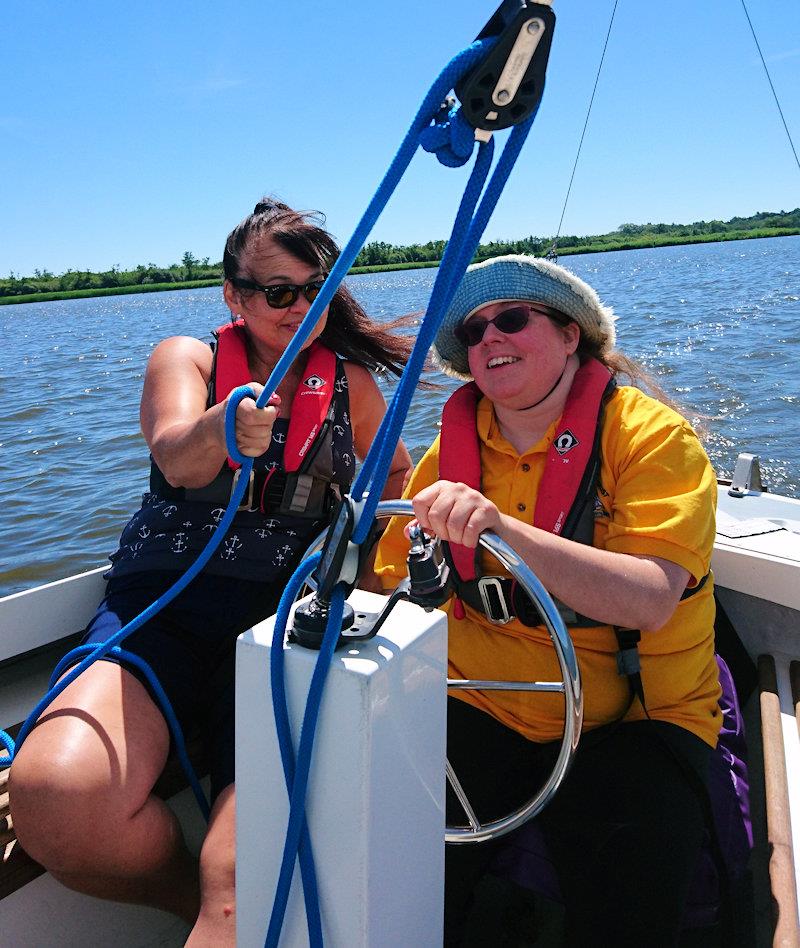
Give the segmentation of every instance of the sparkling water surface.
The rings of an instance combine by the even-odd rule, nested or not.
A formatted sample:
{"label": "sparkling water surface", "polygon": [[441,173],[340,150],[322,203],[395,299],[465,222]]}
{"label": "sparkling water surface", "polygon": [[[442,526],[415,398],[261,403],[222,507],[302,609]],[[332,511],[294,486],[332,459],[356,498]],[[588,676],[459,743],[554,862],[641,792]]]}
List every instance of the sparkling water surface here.
{"label": "sparkling water surface", "polygon": [[[0,307],[0,395],[0,596],[104,564],[126,520],[137,507],[148,476],[147,450],[139,431],[138,408],[145,365],[155,343],[177,333],[209,338],[209,330],[227,320],[219,288]],[[645,365],[703,433],[703,440],[720,477],[730,476],[738,452],[758,453],[768,490],[800,498],[800,439],[798,435],[800,324],[800,236],[565,257],[560,261],[591,283],[617,314],[618,346]],[[430,269],[352,276],[347,283],[371,315],[382,319],[424,309],[437,271]],[[456,383],[436,373],[440,389],[417,392],[403,435],[416,461],[435,435],[441,406]],[[392,384],[382,382],[388,398]]]}

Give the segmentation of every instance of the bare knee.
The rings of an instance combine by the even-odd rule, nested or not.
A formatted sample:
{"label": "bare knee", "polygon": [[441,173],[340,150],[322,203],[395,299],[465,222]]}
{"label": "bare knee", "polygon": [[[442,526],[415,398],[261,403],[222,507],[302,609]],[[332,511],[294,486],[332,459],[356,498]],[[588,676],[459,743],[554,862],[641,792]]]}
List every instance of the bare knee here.
{"label": "bare knee", "polygon": [[124,819],[124,813],[109,798],[108,785],[81,772],[80,765],[63,759],[42,757],[35,748],[25,746],[11,769],[9,779],[9,801],[15,832],[20,844],[31,857],[52,871],[71,872],[84,870],[96,863],[98,854],[112,844],[120,821]]}
{"label": "bare knee", "polygon": [[206,845],[201,852],[200,867],[202,910],[219,916],[221,922],[231,917],[235,909],[235,857],[233,846],[213,847]]}
{"label": "bare knee", "polygon": [[153,785],[162,768],[170,743],[163,718],[142,685],[125,670],[111,663],[97,662],[56,699],[17,752],[9,777],[9,801],[17,838],[29,855],[50,870],[71,873],[108,868],[111,853],[125,849],[127,828],[148,803]]}

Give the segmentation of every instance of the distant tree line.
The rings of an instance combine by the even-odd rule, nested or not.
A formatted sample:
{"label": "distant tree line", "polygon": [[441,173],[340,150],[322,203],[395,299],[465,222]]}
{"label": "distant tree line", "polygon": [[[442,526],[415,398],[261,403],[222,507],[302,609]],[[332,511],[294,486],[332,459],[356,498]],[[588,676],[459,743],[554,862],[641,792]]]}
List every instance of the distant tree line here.
{"label": "distant tree line", "polygon": [[[691,224],[623,224],[615,231],[607,234],[586,236],[566,235],[560,237],[556,248],[558,252],[578,250],[582,248],[611,249],[626,243],[633,237],[638,238],[669,236],[688,238],[751,230],[800,228],[800,207],[790,212],[762,212],[746,218],[736,217],[726,222],[717,220],[695,222]],[[356,259],[354,267],[407,263],[419,263],[440,260],[446,241],[432,241],[422,245],[399,246],[377,241],[365,245]],[[497,240],[479,245],[475,258],[479,260],[510,253],[525,253],[542,256],[553,247],[554,238],[532,236],[511,240]]]}
{"label": "distant tree line", "polygon": [[150,263],[146,265],[141,264],[130,270],[121,270],[117,265],[106,271],[98,272],[79,270],[69,270],[58,276],[46,270],[35,270],[32,276],[20,277],[12,273],[5,279],[0,279],[0,297],[38,293],[158,284],[179,283],[198,280],[223,280],[222,262],[211,264],[209,258],[198,259],[188,250],[183,255],[180,263],[165,267]]}
{"label": "distant tree line", "polygon": [[[32,276],[21,277],[12,273],[0,282],[0,297],[30,294],[157,284],[182,283],[201,280],[221,282],[223,277],[222,262],[211,264],[208,257],[199,259],[187,250],[179,263],[164,268],[151,263],[126,270],[115,267],[103,272],[69,270],[58,277],[46,270],[35,270]],[[790,212],[760,212],[750,217],[735,217],[727,221],[698,221],[691,224],[623,224],[610,234],[585,236],[565,235],[558,239],[557,252],[612,249],[635,245],[644,246],[651,237],[654,243],[663,243],[668,238],[675,238],[675,244],[685,240],[718,239],[721,235],[746,232],[794,229],[800,232],[800,207]],[[423,244],[398,245],[377,241],[366,244],[355,260],[354,268],[433,263],[440,261],[447,242],[443,240],[433,240]],[[475,260],[511,253],[546,254],[553,246],[553,238],[530,236],[521,239],[492,241],[479,245]]]}

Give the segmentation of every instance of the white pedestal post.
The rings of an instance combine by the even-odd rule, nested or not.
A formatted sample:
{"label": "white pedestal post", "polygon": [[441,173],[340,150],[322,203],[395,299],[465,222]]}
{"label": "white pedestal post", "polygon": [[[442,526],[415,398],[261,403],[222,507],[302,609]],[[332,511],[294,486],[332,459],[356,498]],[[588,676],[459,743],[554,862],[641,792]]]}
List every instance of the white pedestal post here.
{"label": "white pedestal post", "polygon": [[[375,638],[338,651],[330,668],[319,717],[308,788],[307,815],[318,879],[324,942],[331,948],[380,948],[384,946],[442,946],[446,700],[446,618],[439,610],[429,613],[401,601]],[[269,671],[273,622],[271,618],[239,637],[236,669],[237,945],[241,948],[261,948],[264,944],[279,872],[289,810],[273,715]],[[294,645],[285,647],[286,690],[295,749],[317,653]],[[280,946],[308,945],[302,884],[296,863]],[[357,589],[349,599],[357,614],[379,612],[386,599]]]}

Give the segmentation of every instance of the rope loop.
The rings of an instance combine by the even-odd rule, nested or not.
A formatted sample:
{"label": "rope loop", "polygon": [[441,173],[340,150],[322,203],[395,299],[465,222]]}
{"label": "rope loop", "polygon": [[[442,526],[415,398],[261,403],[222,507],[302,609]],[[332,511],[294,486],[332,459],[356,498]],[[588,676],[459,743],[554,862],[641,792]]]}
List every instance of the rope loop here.
{"label": "rope loop", "polygon": [[226,447],[230,458],[241,465],[251,459],[241,453],[238,449],[235,430],[236,412],[242,400],[249,398],[256,402],[256,394],[252,387],[244,385],[233,390],[230,394],[225,413],[225,425]]}
{"label": "rope loop", "polygon": [[0,729],[0,744],[2,744],[8,756],[7,758],[0,758],[0,768],[10,764],[13,759],[15,748],[13,738],[4,730]]}
{"label": "rope loop", "polygon": [[439,162],[448,167],[460,167],[468,161],[473,151],[475,140],[474,129],[463,116],[460,106],[455,105],[454,100],[448,96],[430,126],[421,131],[419,141],[423,149],[430,153],[435,153]]}

